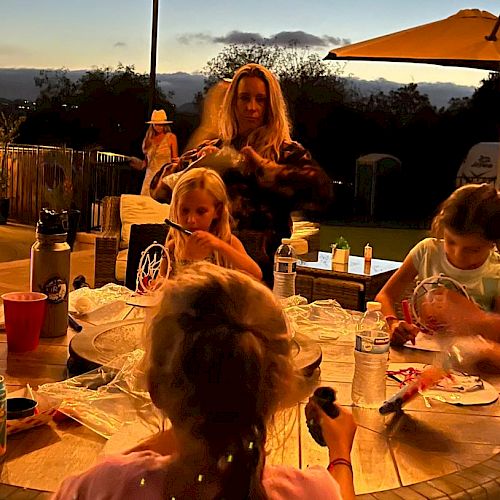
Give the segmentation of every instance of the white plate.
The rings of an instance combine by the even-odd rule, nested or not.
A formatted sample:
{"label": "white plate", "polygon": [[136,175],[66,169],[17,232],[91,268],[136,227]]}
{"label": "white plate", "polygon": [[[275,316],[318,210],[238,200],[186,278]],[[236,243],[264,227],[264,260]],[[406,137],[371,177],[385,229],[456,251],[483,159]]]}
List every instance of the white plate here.
{"label": "white plate", "polygon": [[483,380],[483,389],[469,392],[453,392],[431,389],[424,391],[424,395],[428,398],[455,405],[483,405],[495,402],[499,396],[498,391],[489,383]]}
{"label": "white plate", "polygon": [[[499,397],[498,391],[489,383],[482,379],[484,388],[480,390],[468,392],[453,392],[433,389],[431,388],[423,392],[424,396],[430,399],[434,399],[441,402],[457,405],[462,405],[466,406],[471,405],[480,405],[489,404],[495,402]],[[412,367],[419,370],[423,370],[428,365],[420,363],[390,363],[388,369],[392,371],[396,371],[407,368]]]}
{"label": "white plate", "polygon": [[148,308],[157,306],[161,299],[161,294],[155,294],[153,295],[135,295],[131,297],[126,301],[127,305],[131,306]]}

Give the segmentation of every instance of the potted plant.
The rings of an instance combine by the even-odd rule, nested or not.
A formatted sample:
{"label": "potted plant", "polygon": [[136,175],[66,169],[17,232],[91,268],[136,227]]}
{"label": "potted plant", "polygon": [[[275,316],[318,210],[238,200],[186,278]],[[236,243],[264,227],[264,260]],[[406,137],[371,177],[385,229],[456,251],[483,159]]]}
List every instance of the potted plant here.
{"label": "potted plant", "polygon": [[349,261],[350,249],[349,244],[345,238],[341,236],[336,242],[336,243],[332,245],[332,264],[336,264],[347,265]]}
{"label": "potted plant", "polygon": [[9,181],[8,162],[7,154],[8,146],[17,136],[18,128],[25,119],[25,117],[14,118],[11,116],[6,116],[2,111],[0,114],[0,153],[1,157],[0,166],[0,224],[6,224],[9,213],[10,204],[10,200],[8,196]]}

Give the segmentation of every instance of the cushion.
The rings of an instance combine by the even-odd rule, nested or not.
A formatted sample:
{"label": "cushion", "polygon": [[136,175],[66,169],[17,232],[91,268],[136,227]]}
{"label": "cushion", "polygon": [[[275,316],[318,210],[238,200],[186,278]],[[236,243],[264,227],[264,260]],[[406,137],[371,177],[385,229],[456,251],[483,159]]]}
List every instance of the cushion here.
{"label": "cushion", "polygon": [[116,258],[115,269],[115,277],[118,282],[124,283],[126,276],[126,270],[128,255],[128,249],[124,249],[119,251]]}
{"label": "cushion", "polygon": [[120,212],[121,224],[120,249],[125,249],[129,247],[130,231],[131,224],[154,223],[162,223],[169,215],[169,204],[160,203],[148,196],[125,194],[120,197]]}

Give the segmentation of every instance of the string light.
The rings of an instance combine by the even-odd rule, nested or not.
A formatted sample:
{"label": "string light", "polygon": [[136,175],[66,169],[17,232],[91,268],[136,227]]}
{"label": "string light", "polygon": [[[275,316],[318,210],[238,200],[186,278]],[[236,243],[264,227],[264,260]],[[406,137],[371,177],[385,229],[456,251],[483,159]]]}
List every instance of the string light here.
{"label": "string light", "polygon": [[201,474],[199,474],[197,479],[199,483],[200,481],[200,484],[203,480],[203,475]]}

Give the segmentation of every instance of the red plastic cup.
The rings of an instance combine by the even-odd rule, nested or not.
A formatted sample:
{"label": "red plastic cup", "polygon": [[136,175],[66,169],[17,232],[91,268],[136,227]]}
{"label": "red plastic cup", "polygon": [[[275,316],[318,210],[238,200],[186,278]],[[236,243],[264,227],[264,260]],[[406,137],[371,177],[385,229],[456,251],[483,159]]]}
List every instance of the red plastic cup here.
{"label": "red plastic cup", "polygon": [[7,335],[8,351],[13,352],[24,352],[36,349],[39,343],[40,332],[44,321],[46,311],[47,295],[37,292],[11,292],[2,295],[4,309],[5,323],[5,327]]}

